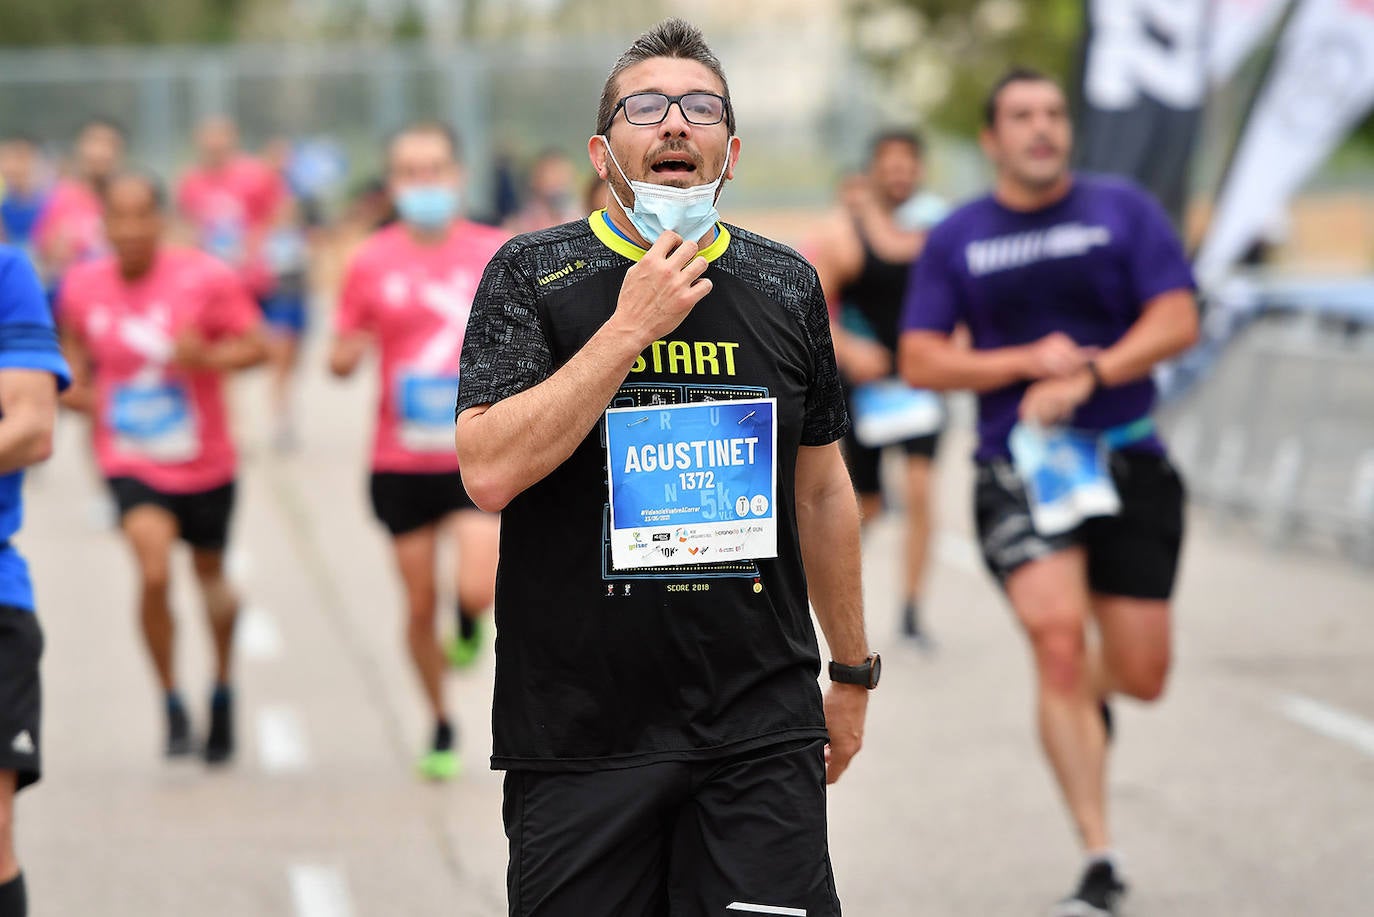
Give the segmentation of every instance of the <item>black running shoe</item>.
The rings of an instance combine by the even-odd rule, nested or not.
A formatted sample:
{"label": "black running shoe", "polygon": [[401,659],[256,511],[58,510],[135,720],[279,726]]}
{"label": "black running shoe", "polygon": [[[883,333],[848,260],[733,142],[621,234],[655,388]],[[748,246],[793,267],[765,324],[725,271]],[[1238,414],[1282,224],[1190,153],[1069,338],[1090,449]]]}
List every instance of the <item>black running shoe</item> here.
{"label": "black running shoe", "polygon": [[207,764],[224,764],[232,759],[234,752],[233,709],[232,693],[226,688],[217,688],[213,695],[210,708],[211,719],[209,732],[204,750],[204,758]]}
{"label": "black running shoe", "polygon": [[1096,861],[1085,870],[1078,888],[1073,895],[1059,902],[1051,913],[1053,917],[1116,917],[1120,901],[1126,895],[1127,887],[1118,876],[1112,863],[1107,861]]}
{"label": "black running shoe", "polygon": [[188,756],[194,752],[194,745],[189,718],[183,705],[179,703],[168,703],[167,708],[167,738],[165,754],[168,759]]}

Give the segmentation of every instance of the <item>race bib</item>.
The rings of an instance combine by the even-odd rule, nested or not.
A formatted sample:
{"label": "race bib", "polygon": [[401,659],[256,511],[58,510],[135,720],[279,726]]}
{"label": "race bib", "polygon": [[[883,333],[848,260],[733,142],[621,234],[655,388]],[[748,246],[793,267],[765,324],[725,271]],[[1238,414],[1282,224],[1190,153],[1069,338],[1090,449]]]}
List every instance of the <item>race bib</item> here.
{"label": "race bib", "polygon": [[886,379],[855,388],[851,399],[855,437],[862,445],[876,448],[939,432],[944,423],[944,409],[942,400],[933,392],[908,386],[899,379]]}
{"label": "race bib", "polygon": [[1104,438],[1096,434],[1059,428],[1047,429],[1017,423],[1010,435],[1010,446],[1015,466],[1025,485],[1033,526],[1038,533],[1049,536],[1071,531],[1088,518],[1116,515],[1122,506],[1108,467],[1109,448]]}
{"label": "race bib", "polygon": [[777,557],[776,483],[777,475],[776,399],[759,399],[608,409],[605,416],[610,503],[612,564],[619,569],[715,563]]}
{"label": "race bib", "polygon": [[455,407],[458,389],[458,375],[432,375],[414,372],[403,372],[398,376],[395,387],[400,442],[405,449],[415,452],[450,452],[454,450]]}
{"label": "race bib", "polygon": [[196,418],[188,392],[179,382],[161,381],[152,383],[130,383],[115,388],[109,411],[109,423],[118,451],[140,456],[159,463],[177,463],[191,460],[200,452],[200,446]]}

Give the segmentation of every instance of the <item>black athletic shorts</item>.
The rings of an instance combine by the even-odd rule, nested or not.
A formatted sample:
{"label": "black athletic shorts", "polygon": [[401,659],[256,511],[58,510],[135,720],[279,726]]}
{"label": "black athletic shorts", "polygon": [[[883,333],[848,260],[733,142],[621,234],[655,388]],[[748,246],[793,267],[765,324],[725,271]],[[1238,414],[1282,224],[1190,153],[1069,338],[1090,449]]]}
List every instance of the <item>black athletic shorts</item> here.
{"label": "black athletic shorts", "polygon": [[403,535],[439,521],[451,513],[463,510],[478,510],[467,494],[459,472],[427,473],[373,472],[370,479],[370,495],[374,513],[393,536]]}
{"label": "black athletic shorts", "polygon": [[906,456],[918,456],[933,461],[941,437],[939,432],[912,438],[886,447],[872,447],[861,444],[855,437],[852,423],[844,437],[842,450],[856,492],[862,495],[880,494],[882,490],[881,481],[881,457],[885,448],[901,448]]}
{"label": "black athletic shorts", "polygon": [[806,740],[757,749],[739,756],[711,761],[658,763],[629,768],[570,773],[511,771],[506,774],[503,813],[509,843],[508,898],[511,917],[585,917],[602,914],[629,917],[732,917],[753,914],[804,914],[808,917],[837,917],[840,913],[828,852],[823,741]]}
{"label": "black athletic shorts", "polygon": [[17,787],[21,789],[39,781],[41,774],[41,693],[39,665],[44,646],[44,638],[36,615],[32,611],[0,605],[0,771],[14,771],[17,775]]}
{"label": "black athletic shorts", "polygon": [[206,550],[223,550],[227,544],[229,527],[235,500],[236,484],[232,481],[219,487],[204,491],[188,493],[167,493],[156,489],[134,477],[115,477],[107,481],[115,498],[121,518],[137,506],[152,505],[162,508],[173,515],[177,521],[180,538],[194,548]]}
{"label": "black athletic shorts", "polygon": [[975,514],[984,562],[1002,584],[1012,572],[1024,564],[1079,543],[1087,548],[1089,587],[1096,593],[1146,599],[1168,599],[1172,594],[1183,540],[1185,491],[1180,475],[1166,458],[1148,454],[1117,452],[1110,457],[1110,470],[1123,506],[1119,515],[1090,519],[1071,532],[1045,537],[1034,530],[1023,482],[1009,461],[1001,460],[978,465],[975,493]]}

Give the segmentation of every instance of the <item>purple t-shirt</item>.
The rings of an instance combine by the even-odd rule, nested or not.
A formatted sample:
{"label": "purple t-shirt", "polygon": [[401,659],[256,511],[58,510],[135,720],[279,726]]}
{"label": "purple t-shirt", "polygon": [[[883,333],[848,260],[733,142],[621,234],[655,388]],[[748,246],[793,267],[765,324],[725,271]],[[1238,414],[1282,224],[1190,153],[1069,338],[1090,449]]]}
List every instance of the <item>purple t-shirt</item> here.
{"label": "purple t-shirt", "polygon": [[[1193,276],[1180,242],[1163,210],[1147,193],[1128,181],[1110,177],[1076,175],[1067,197],[1034,213],[1008,210],[989,195],[962,206],[931,231],[921,256],[913,267],[903,312],[902,329],[950,332],[960,323],[968,325],[975,349],[988,350],[1031,343],[1057,330],[1085,346],[1108,347],[1121,339],[1151,299],[1169,291],[1195,288]],[[1097,392],[1076,411],[1070,425],[1085,430],[1104,430],[1142,418],[1150,412],[1156,395],[1153,382],[1149,377]],[[978,461],[1009,456],[1007,440],[1029,381],[980,395]],[[1153,438],[1134,448],[1163,450]]]}

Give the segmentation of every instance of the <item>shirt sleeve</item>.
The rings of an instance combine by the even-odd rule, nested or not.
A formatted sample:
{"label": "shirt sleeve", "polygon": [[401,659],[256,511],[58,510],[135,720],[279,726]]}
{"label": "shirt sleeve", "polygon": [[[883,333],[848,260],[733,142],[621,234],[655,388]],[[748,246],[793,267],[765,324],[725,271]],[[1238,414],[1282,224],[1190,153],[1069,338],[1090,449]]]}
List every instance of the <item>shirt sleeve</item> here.
{"label": "shirt sleeve", "polygon": [[822,446],[836,441],[846,433],[849,427],[849,420],[836,362],[830,326],[830,314],[818,276],[810,269],[811,289],[805,304],[805,327],[812,354],[813,373],[806,397],[801,444],[805,446]]}
{"label": "shirt sleeve", "polygon": [[455,415],[477,405],[492,404],[517,394],[547,379],[553,373],[553,358],[538,311],[533,283],[521,273],[515,260],[520,249],[517,242],[506,243],[488,264],[478,288],[467,327],[461,356],[459,389]]}
{"label": "shirt sleeve", "polygon": [[1192,290],[1197,287],[1181,242],[1163,209],[1153,196],[1141,189],[1131,188],[1136,201],[1136,217],[1134,238],[1129,241],[1129,267],[1135,299],[1141,307],[1161,294],[1179,289]]}
{"label": "shirt sleeve", "polygon": [[362,257],[356,256],[349,263],[340,295],[339,303],[334,316],[334,326],[337,334],[346,335],[362,331],[371,331],[374,327],[374,312],[371,307],[370,274]]}
{"label": "shirt sleeve", "polygon": [[957,287],[958,276],[952,265],[946,235],[937,229],[931,233],[921,254],[911,268],[905,298],[900,329],[951,333],[961,320],[962,310]]}
{"label": "shirt sleeve", "polygon": [[0,249],[0,369],[21,369],[47,371],[56,377],[59,390],[67,389],[71,381],[70,371],[61,353],[54,325],[39,278],[27,259],[12,249]]}
{"label": "shirt sleeve", "polygon": [[209,281],[210,293],[208,306],[205,316],[205,334],[212,339],[234,337],[246,333],[261,323],[261,311],[240,278],[231,269],[215,261],[212,265],[213,274]]}

